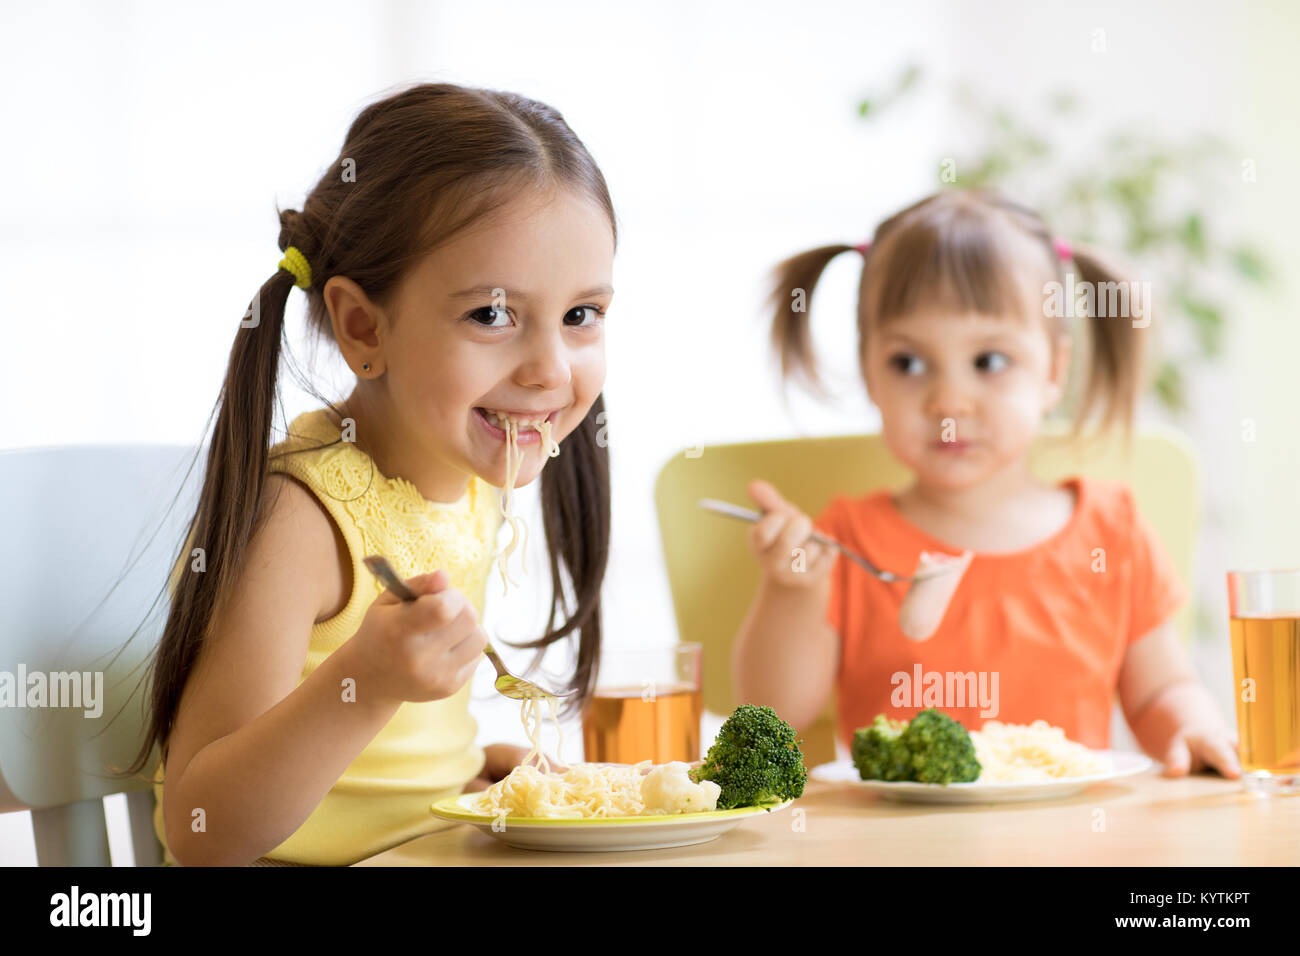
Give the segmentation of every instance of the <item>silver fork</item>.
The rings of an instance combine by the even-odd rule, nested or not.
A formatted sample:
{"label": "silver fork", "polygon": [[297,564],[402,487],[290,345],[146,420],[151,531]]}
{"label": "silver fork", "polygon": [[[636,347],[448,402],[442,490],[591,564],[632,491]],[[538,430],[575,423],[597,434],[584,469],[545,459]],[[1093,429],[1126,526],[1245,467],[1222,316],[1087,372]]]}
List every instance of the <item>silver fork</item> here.
{"label": "silver fork", "polygon": [[[489,642],[483,652],[496,669],[498,676],[493,684],[497,692],[509,698],[522,700],[537,697],[563,698],[572,695],[572,691],[564,693],[552,693],[541,688],[529,681],[515,676],[510,673],[493,647]],[[365,564],[385,586],[403,601],[415,601],[418,596],[408,588],[395,572],[386,558],[378,555],[364,557]]]}
{"label": "silver fork", "polygon": [[[940,576],[961,567],[960,563],[956,563],[952,566],[942,566],[912,577],[908,577],[879,569],[872,564],[869,560],[835,540],[814,530],[809,536],[809,539],[838,550],[868,572],[882,580],[912,583]],[[712,512],[752,523],[757,521],[763,517],[763,513],[715,499],[699,499],[700,507]]]}

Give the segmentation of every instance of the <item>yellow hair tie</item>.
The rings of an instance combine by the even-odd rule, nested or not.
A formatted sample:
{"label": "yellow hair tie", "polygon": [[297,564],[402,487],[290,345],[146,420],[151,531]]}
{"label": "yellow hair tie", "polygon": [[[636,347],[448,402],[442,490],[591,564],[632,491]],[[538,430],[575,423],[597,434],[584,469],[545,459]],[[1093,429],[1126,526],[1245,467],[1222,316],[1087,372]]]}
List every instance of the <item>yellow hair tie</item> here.
{"label": "yellow hair tie", "polygon": [[302,252],[296,246],[289,246],[285,251],[285,256],[279,263],[279,268],[287,270],[294,275],[296,280],[295,285],[300,288],[307,289],[311,284],[311,271],[308,261]]}

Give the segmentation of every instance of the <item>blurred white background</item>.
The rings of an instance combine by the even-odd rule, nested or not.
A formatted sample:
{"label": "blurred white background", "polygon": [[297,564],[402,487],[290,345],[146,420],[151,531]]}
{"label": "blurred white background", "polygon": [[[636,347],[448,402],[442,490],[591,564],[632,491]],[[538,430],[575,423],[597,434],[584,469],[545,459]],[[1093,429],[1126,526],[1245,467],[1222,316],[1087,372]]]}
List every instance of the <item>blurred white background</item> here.
{"label": "blurred white background", "polygon": [[[785,255],[824,243],[863,240],[882,217],[936,189],[936,168],[960,134],[961,118],[949,102],[932,96],[891,117],[885,135],[856,117],[856,104],[914,61],[939,81],[965,79],[1012,106],[1067,87],[1105,119],[1133,119],[1156,131],[1211,130],[1258,163],[1258,178],[1229,199],[1233,212],[1281,268],[1282,294],[1235,308],[1229,318],[1229,361],[1214,394],[1193,395],[1202,412],[1187,428],[1205,458],[1208,479],[1234,504],[1229,537],[1199,557],[1199,600],[1222,603],[1223,569],[1234,562],[1297,566],[1296,447],[1289,357],[1300,354],[1300,335],[1286,308],[1300,195],[1291,168],[1300,139],[1293,118],[1295,13],[1257,4],[1163,1],[1048,5],[1031,2],[661,2],[652,4],[379,2],[317,3],[7,2],[0,5],[0,95],[4,135],[0,241],[5,369],[0,381],[0,448],[75,443],[198,442],[222,378],[239,317],[277,262],[275,203],[298,208],[362,106],[409,82],[444,81],[516,91],[558,107],[604,169],[621,222],[613,308],[607,321],[609,438],[613,469],[614,540],[605,598],[610,643],[676,640],[651,497],[655,475],[669,457],[694,444],[876,430],[879,421],[855,378],[853,307],[860,261],[848,255],[831,264],[814,304],[817,344],[844,395],[837,408],[780,398],[767,354],[763,273]],[[547,580],[534,572],[527,592],[503,607],[489,586],[488,628],[505,640],[524,639],[542,619]],[[523,740],[516,707],[491,698],[486,667],[475,682],[482,741]],[[1198,666],[1231,719],[1225,624],[1198,652]],[[25,814],[0,815],[0,864],[35,863]],[[318,389],[341,396],[350,388],[343,364],[318,354]],[[282,379],[289,418],[317,403]],[[114,800],[114,848],[130,863],[124,814]],[[1237,432],[1242,416],[1256,419],[1260,440],[1244,447]],[[530,527],[539,527],[534,486],[525,493]],[[290,296],[294,329],[302,330],[303,298]],[[564,754],[576,760],[580,735],[571,726]],[[528,567],[544,568],[539,534]]]}

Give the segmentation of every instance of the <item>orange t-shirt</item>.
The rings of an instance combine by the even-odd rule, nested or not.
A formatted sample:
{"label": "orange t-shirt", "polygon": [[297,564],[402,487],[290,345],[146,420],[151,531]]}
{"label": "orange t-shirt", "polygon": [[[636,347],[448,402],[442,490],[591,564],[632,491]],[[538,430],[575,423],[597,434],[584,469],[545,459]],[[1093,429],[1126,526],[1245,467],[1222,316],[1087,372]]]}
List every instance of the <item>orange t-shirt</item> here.
{"label": "orange t-shirt", "polygon": [[[848,747],[855,728],[869,725],[878,713],[905,720],[933,705],[973,731],[989,719],[1024,725],[1040,718],[1064,730],[1068,738],[1100,750],[1108,747],[1111,707],[1127,646],[1161,626],[1187,599],[1188,593],[1156,533],[1139,513],[1130,488],[1120,482],[1076,476],[1059,485],[1076,491],[1075,509],[1066,526],[1028,550],[1011,553],[975,553],[939,628],[928,641],[912,642],[900,630],[897,617],[907,584],[881,581],[841,555],[833,568],[827,619],[842,639],[838,683],[838,733]],[[859,498],[835,497],[815,522],[816,526],[881,567],[910,575],[923,551],[959,554],[962,550],[928,535],[901,515],[887,489]]]}

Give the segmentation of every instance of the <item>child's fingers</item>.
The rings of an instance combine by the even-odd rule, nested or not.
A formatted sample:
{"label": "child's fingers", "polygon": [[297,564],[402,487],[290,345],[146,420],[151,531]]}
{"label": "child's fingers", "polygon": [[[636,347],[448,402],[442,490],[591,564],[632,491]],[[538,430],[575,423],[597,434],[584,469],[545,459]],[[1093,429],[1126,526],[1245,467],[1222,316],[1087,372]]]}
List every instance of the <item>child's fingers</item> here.
{"label": "child's fingers", "polygon": [[1200,738],[1192,738],[1191,743],[1194,751],[1204,762],[1225,777],[1232,779],[1239,778],[1242,771],[1235,751],[1226,739],[1208,735]]}
{"label": "child's fingers", "polygon": [[436,594],[448,588],[450,582],[449,573],[445,570],[436,570],[436,571],[411,577],[404,582],[409,589],[418,596],[429,594]]}
{"label": "child's fingers", "polygon": [[803,549],[806,562],[808,538],[812,530],[812,521],[806,516],[798,513],[787,522],[778,539],[777,546],[782,557],[792,559],[796,549]]}
{"label": "child's fingers", "polygon": [[440,570],[416,576],[410,579],[405,583],[417,594],[436,593],[446,588],[450,583],[449,573],[445,570]]}
{"label": "child's fingers", "polygon": [[815,556],[809,561],[809,573],[815,576],[820,576],[829,571],[839,554],[838,550],[812,542],[809,547],[811,555],[812,549],[816,549]]}
{"label": "child's fingers", "polygon": [[471,624],[464,636],[451,645],[447,652],[447,663],[452,669],[476,668],[479,658],[489,642],[486,632],[476,624]]}
{"label": "child's fingers", "polygon": [[760,479],[755,479],[749,483],[747,490],[751,498],[763,511],[780,510],[787,508],[788,504],[773,485]]}
{"label": "child's fingers", "polygon": [[1187,774],[1190,768],[1191,756],[1188,746],[1184,738],[1180,735],[1173,738],[1167,747],[1163,762],[1165,766],[1165,775],[1171,777],[1181,776]]}
{"label": "child's fingers", "polygon": [[[450,580],[448,572],[441,569],[430,573],[419,575],[406,579],[404,583],[417,596],[437,593],[447,588]],[[377,600],[386,604],[392,604],[401,603],[401,599],[396,596],[389,588],[384,588]]]}
{"label": "child's fingers", "polygon": [[774,511],[768,513],[756,523],[751,531],[751,541],[756,551],[760,553],[766,552],[777,539],[783,530],[789,519],[788,515],[782,511]]}
{"label": "child's fingers", "polygon": [[463,593],[455,589],[448,589],[432,595],[422,595],[413,606],[418,609],[421,622],[431,630],[456,626],[454,631],[448,631],[462,637],[477,621],[477,616],[473,607]]}

